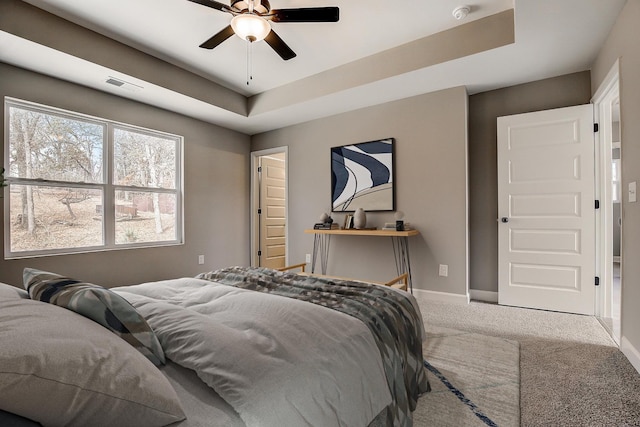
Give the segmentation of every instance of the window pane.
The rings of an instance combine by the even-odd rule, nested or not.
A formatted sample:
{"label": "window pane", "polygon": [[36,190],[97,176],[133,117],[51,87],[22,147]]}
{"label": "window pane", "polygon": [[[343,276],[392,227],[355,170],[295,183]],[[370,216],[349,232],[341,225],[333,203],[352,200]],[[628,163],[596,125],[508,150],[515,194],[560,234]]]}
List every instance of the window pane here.
{"label": "window pane", "polygon": [[176,241],[176,195],[172,194],[145,192],[116,191],[115,195],[116,199],[115,210],[116,222],[115,226],[116,234],[116,244],[125,244],[151,242]]}
{"label": "window pane", "polygon": [[9,110],[10,122],[9,155],[9,177],[30,178],[72,182],[103,183],[102,163],[104,126],[93,122],[77,119],[10,106]]}
{"label": "window pane", "polygon": [[95,189],[82,189],[66,187],[54,187],[23,185],[10,185],[10,236],[12,252],[35,251],[54,249],[68,249],[98,246],[103,245],[102,191]]}
{"label": "window pane", "polygon": [[175,139],[168,139],[161,136],[142,133],[116,127],[114,131],[114,184],[117,185],[172,189],[176,189],[176,151],[177,143]]}

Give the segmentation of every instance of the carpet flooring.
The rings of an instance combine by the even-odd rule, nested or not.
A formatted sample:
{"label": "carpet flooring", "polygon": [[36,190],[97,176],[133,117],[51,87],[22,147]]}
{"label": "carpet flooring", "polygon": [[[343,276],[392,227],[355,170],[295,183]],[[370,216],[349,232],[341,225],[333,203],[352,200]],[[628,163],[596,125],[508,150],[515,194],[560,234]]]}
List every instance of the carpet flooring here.
{"label": "carpet flooring", "polygon": [[[520,425],[525,427],[536,426],[640,426],[640,374],[636,371],[598,321],[594,317],[519,308],[476,302],[467,305],[430,301],[418,294],[417,298],[427,329],[449,328],[464,332],[519,342],[520,356]],[[438,426],[427,420],[414,423],[415,427]],[[465,420],[457,426],[477,425]]]}

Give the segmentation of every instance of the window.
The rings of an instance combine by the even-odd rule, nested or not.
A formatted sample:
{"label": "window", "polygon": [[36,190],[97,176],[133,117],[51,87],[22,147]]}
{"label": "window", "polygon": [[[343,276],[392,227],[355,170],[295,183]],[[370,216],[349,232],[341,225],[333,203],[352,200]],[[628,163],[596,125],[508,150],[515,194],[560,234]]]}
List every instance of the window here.
{"label": "window", "polygon": [[14,99],[6,98],[5,173],[9,186],[5,206],[5,258],[9,258],[134,247],[142,247],[182,243],[182,197],[181,193],[182,137],[113,122]]}

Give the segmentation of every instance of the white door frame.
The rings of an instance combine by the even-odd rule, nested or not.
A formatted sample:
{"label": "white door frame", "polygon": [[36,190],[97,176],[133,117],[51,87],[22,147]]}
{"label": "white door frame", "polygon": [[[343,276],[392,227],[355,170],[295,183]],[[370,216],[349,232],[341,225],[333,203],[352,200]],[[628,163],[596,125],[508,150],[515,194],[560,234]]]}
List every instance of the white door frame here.
{"label": "white door frame", "polygon": [[[289,187],[288,182],[289,174],[288,163],[288,146],[279,147],[251,152],[251,201],[250,205],[251,213],[250,217],[251,237],[251,252],[250,256],[251,266],[258,266],[258,257],[257,253],[259,244],[258,239],[259,234],[257,230],[259,225],[257,214],[257,208],[259,205],[259,187],[258,170],[259,158],[263,156],[268,155],[283,153],[285,154],[285,210],[286,218],[288,218],[289,202],[288,191]],[[289,220],[285,225],[285,265],[289,265],[289,237],[288,228]]]}
{"label": "white door frame", "polygon": [[596,274],[600,277],[601,285],[596,295],[596,317],[601,318],[612,318],[611,308],[613,281],[613,249],[611,244],[613,235],[613,221],[611,173],[612,131],[611,125],[612,121],[612,111],[611,104],[614,99],[619,98],[619,60],[616,61],[591,100],[594,105],[594,115],[599,125],[599,131],[597,135],[596,160],[596,196],[600,201],[600,208],[596,215]]}

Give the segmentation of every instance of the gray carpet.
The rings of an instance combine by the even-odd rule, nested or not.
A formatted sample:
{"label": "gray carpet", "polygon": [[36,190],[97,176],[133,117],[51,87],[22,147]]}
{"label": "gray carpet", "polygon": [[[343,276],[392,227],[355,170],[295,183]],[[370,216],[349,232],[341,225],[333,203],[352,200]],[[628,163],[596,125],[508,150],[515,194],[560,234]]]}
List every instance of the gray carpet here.
{"label": "gray carpet", "polygon": [[[417,296],[427,328],[452,328],[462,331],[515,341],[520,344],[520,417],[522,426],[640,426],[640,376],[594,317],[510,307],[474,302],[468,305],[429,301]],[[437,424],[414,424],[419,427]]]}

